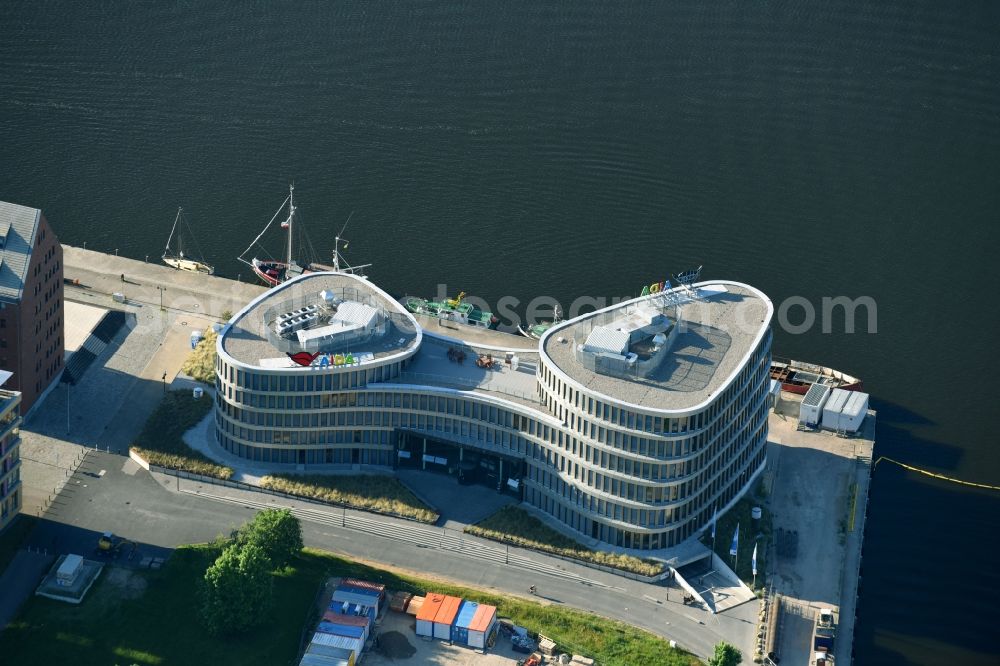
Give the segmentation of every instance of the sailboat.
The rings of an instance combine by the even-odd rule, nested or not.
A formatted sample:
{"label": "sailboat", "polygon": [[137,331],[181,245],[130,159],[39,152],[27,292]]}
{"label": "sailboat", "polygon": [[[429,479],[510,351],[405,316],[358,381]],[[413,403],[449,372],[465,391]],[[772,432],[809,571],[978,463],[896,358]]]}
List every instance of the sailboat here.
{"label": "sailboat", "polygon": [[[182,218],[182,208],[179,207],[175,220],[162,257],[164,263],[176,269],[202,273],[210,275],[214,274],[214,267],[204,262],[186,256],[183,249],[182,235],[178,228],[179,223],[187,229],[187,225]],[[174,253],[171,246],[176,233],[177,239],[177,252]],[[188,228],[189,236],[193,238]]]}
{"label": "sailboat", "polygon": [[[339,235],[335,237],[332,266],[311,262],[298,263],[293,252],[295,218],[297,209],[294,203],[294,185],[290,185],[288,196],[262,231],[238,259],[251,267],[255,274],[266,284],[272,287],[305,273],[321,271],[328,271],[357,274],[364,279],[363,269],[371,264],[352,266],[346,262],[340,250],[347,247],[347,241]],[[280,223],[280,227],[288,232],[285,260],[260,259],[256,256],[249,261],[245,258],[285,209],[286,203],[288,208],[287,217]]]}

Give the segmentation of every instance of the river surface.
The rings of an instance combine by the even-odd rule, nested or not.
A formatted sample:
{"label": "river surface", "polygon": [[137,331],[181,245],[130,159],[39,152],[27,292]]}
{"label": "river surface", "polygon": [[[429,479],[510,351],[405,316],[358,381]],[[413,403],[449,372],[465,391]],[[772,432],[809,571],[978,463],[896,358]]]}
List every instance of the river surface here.
{"label": "river surface", "polygon": [[[703,263],[705,277],[747,281],[768,293],[777,306],[797,296],[790,323],[802,322],[805,302],[816,311],[816,323],[803,333],[776,326],[774,353],[834,366],[862,377],[879,413],[877,453],[955,477],[1000,484],[1000,451],[989,415],[998,406],[998,246],[1000,222],[1000,8],[996,2],[480,2],[125,3],[8,1],[0,4],[0,199],[42,208],[64,243],[155,261],[161,254],[178,206],[183,206],[198,249],[225,275],[248,280],[248,268],[236,260],[275,212],[294,180],[300,220],[316,258],[326,259],[347,218],[348,258],[371,263],[370,277],[395,295],[466,291],[496,305],[504,296],[518,299],[520,314],[534,296],[550,296],[568,306],[575,297],[636,296],[641,286]],[[921,477],[884,463],[875,470],[865,548],[856,648],[857,664],[993,664],[995,637],[1000,494]],[[878,317],[859,317],[852,335],[840,310],[823,332],[822,298],[873,298]],[[283,238],[275,227],[262,242],[277,257]]]}

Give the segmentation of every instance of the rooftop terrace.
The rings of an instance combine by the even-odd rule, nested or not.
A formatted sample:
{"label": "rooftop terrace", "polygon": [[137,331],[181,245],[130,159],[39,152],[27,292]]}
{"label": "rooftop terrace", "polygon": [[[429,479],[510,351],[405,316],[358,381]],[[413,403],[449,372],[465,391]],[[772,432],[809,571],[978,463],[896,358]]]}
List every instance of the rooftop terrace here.
{"label": "rooftop terrace", "polygon": [[252,366],[297,368],[293,363],[284,361],[286,354],[302,351],[303,347],[294,335],[280,337],[275,330],[275,323],[280,316],[306,307],[324,304],[324,299],[320,294],[325,291],[350,303],[360,303],[380,310],[379,325],[374,333],[348,343],[321,348],[325,352],[351,354],[358,358],[369,355],[376,360],[404,352],[418,344],[419,336],[411,318],[400,305],[372,284],[361,278],[345,274],[327,273],[310,273],[280,285],[257,298],[236,315],[220,340],[221,349],[236,361]]}
{"label": "rooftop terrace", "polygon": [[[658,295],[636,299],[564,322],[550,329],[542,341],[542,349],[554,365],[572,380],[592,392],[639,407],[670,411],[681,411],[695,408],[726,386],[769,325],[773,310],[770,300],[756,289],[738,283],[717,281],[696,284],[698,299],[686,301],[675,307],[657,307],[678,330],[651,372],[626,375],[606,374],[587,367],[580,348],[596,328],[603,326],[613,330],[617,323],[643,313],[650,305],[660,306],[662,296]],[[640,344],[639,351],[646,356],[648,348]],[[678,310],[681,320],[677,326]]]}

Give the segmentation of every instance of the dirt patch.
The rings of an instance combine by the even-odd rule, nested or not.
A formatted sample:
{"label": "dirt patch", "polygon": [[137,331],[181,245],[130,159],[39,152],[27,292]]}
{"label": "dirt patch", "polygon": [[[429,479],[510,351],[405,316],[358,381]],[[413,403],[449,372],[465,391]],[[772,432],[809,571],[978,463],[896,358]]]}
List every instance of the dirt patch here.
{"label": "dirt patch", "polygon": [[106,567],[105,576],[106,589],[110,589],[113,595],[121,599],[135,599],[140,597],[146,592],[147,582],[143,575],[129,569],[118,567]]}
{"label": "dirt patch", "polygon": [[401,659],[408,659],[418,652],[405,635],[397,631],[389,631],[378,636],[378,640],[376,651],[380,654],[392,660]]}

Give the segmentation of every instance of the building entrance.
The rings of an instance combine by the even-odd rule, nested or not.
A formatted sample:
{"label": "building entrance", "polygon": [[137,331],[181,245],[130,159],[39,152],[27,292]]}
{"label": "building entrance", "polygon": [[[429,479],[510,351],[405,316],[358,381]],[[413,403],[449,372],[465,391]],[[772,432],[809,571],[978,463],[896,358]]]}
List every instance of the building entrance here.
{"label": "building entrance", "polygon": [[468,445],[459,444],[415,433],[399,432],[397,455],[398,467],[439,472],[456,477],[460,484],[480,484],[522,499],[521,481],[524,471],[524,462],[516,458],[487,451]]}

